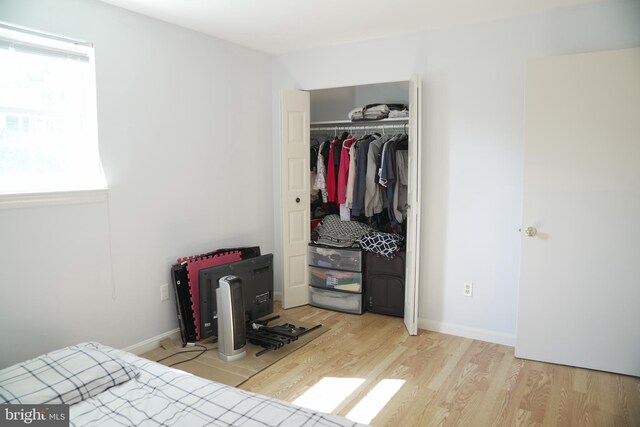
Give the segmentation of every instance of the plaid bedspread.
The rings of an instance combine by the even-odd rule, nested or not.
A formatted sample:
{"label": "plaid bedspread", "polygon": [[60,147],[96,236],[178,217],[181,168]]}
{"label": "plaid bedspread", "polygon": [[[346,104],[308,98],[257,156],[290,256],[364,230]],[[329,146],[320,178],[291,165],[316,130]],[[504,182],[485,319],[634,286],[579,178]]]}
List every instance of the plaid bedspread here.
{"label": "plaid bedspread", "polygon": [[319,427],[362,426],[347,419],[294,406],[288,403],[204,379],[179,370],[173,369],[128,353],[95,343],[84,344],[94,346],[138,371],[136,376],[71,405],[70,410],[70,425],[75,426],[218,426],[315,426]]}

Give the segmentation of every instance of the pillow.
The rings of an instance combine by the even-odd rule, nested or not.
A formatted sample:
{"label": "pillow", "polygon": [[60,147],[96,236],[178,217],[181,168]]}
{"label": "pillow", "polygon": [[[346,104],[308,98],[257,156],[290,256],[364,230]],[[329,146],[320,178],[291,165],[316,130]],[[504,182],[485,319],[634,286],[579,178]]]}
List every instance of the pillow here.
{"label": "pillow", "polygon": [[97,343],[85,343],[54,351],[30,360],[12,366],[0,371],[0,403],[17,404],[73,404],[94,396],[111,387],[136,377],[139,373],[137,368],[99,348]]}

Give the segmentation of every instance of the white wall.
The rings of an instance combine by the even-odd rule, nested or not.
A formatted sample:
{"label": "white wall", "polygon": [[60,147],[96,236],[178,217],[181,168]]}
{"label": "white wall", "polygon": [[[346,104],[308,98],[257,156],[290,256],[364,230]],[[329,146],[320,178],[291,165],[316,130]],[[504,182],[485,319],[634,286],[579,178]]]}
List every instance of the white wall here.
{"label": "white wall", "polygon": [[108,202],[0,210],[0,367],[61,346],[92,339],[117,347],[125,347],[178,328],[173,294],[167,302],[160,302],[159,285],[170,282],[169,267],[178,257],[229,246],[260,245],[264,253],[273,252],[273,190],[259,183],[269,182],[272,176],[270,111],[271,65],[269,56],[95,1],[79,0],[3,0],[0,4],[0,20],[94,42],[96,55],[99,138],[103,163],[110,188]]}
{"label": "white wall", "polygon": [[323,121],[347,120],[348,112],[353,108],[354,103],[355,91],[353,87],[346,87],[331,89],[314,91],[310,93],[310,122]]}
{"label": "white wall", "polygon": [[[405,80],[416,72],[423,78],[423,187],[421,283],[419,307],[420,327],[513,345],[516,326],[517,295],[520,258],[520,233],[522,189],[524,78],[525,63],[528,58],[636,46],[640,45],[640,3],[636,1],[615,1],[561,9],[541,14],[329,48],[309,50],[276,56],[273,61],[273,111],[277,111],[280,90],[285,88],[312,89]],[[279,189],[279,116],[273,116],[274,186]],[[473,298],[463,297],[463,282],[474,282]],[[275,239],[277,251],[281,250],[279,221],[276,215]]]}
{"label": "white wall", "polygon": [[323,89],[312,91],[310,95],[311,100],[310,121],[323,121],[348,120],[348,114],[353,108],[375,103],[395,103],[408,104],[409,90],[409,85],[407,81],[402,82],[394,82],[382,84],[353,86],[327,89]]}

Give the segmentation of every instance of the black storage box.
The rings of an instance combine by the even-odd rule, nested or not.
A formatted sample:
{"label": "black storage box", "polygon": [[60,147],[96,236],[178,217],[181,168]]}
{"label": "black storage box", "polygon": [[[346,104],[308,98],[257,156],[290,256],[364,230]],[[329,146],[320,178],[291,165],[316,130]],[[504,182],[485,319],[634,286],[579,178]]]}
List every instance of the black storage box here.
{"label": "black storage box", "polygon": [[367,311],[383,314],[404,317],[405,286],[405,274],[406,256],[405,252],[399,252],[395,257],[390,259],[369,252],[366,253],[365,272],[365,281],[366,285],[365,296],[365,303]]}

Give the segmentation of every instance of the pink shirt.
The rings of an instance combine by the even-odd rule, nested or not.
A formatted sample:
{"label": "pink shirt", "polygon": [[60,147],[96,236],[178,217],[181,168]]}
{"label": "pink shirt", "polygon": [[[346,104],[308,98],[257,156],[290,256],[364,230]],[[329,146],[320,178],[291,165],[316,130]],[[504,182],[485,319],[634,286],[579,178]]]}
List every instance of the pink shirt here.
{"label": "pink shirt", "polygon": [[344,204],[346,201],[346,193],[347,181],[349,170],[350,159],[349,158],[349,150],[352,145],[356,142],[356,138],[350,135],[343,143],[342,148],[341,157],[338,174],[337,188],[338,202],[340,204]]}
{"label": "pink shirt", "polygon": [[334,154],[334,150],[335,144],[338,140],[337,138],[331,142],[327,171],[326,180],[327,198],[328,202],[337,202],[336,183],[335,177]]}

